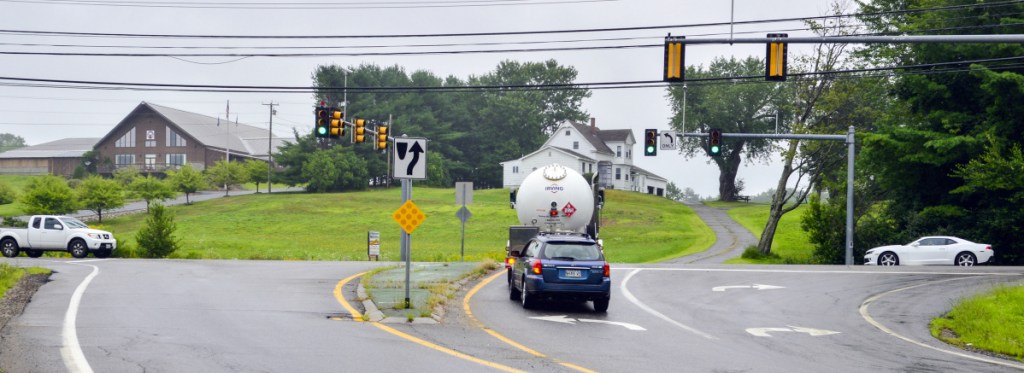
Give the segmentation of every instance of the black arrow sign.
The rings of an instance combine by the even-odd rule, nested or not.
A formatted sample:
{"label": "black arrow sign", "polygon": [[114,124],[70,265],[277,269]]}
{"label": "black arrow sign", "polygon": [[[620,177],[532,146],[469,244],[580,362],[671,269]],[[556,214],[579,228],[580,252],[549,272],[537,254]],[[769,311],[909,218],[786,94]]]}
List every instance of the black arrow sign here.
{"label": "black arrow sign", "polygon": [[412,175],[415,167],[420,157],[420,153],[424,152],[418,141],[414,141],[412,147],[408,151],[414,154],[407,168],[407,175]]}

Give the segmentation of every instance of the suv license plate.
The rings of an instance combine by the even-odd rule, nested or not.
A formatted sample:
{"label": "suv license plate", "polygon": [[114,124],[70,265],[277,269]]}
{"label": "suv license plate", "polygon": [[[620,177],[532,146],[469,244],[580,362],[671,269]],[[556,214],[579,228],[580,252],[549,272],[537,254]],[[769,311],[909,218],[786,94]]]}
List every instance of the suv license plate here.
{"label": "suv license plate", "polygon": [[565,277],[570,278],[582,278],[582,270],[576,269],[566,269],[564,272]]}

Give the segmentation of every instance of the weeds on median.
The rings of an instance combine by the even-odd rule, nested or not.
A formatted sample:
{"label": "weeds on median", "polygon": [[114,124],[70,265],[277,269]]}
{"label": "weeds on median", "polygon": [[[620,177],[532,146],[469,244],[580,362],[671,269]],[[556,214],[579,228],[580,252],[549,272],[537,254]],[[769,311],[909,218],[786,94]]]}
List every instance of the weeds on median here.
{"label": "weeds on median", "polygon": [[932,320],[930,329],[932,336],[948,343],[969,349],[980,349],[1009,357],[1024,362],[1024,284],[1015,286],[997,286],[993,290],[964,300],[955,305],[946,315]]}

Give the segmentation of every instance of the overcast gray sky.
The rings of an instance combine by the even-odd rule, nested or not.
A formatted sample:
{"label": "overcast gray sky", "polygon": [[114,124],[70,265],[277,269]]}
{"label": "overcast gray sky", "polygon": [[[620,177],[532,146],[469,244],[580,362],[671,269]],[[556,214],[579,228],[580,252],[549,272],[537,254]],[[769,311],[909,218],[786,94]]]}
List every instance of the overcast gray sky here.
{"label": "overcast gray sky", "polygon": [[[141,1],[102,0],[0,1],[0,30],[106,33],[212,35],[379,35],[533,31],[697,24],[730,21],[730,1],[666,0],[397,0],[319,0],[286,6],[267,0],[224,0],[217,2],[194,2],[187,0]],[[441,76],[453,75],[463,78],[492,71],[501,60],[540,61],[552,58],[579,71],[578,83],[661,80],[663,59],[662,48],[401,56],[344,56],[217,58],[38,56],[0,54],[0,77],[210,85],[308,86],[315,67],[322,64],[402,66],[409,72],[427,70]],[[293,127],[304,133],[312,129],[311,93],[207,93],[77,89],[12,86],[12,81],[0,80],[0,131],[21,136],[31,145],[71,137],[102,137],[142,101],[222,118],[229,99],[232,120],[265,127],[270,119],[266,102],[280,103],[273,123],[276,136],[291,137]],[[387,45],[540,41],[629,37],[639,39],[573,45],[659,44],[667,33],[689,35],[730,32],[728,26],[618,32],[516,36],[378,39],[260,39],[256,40],[77,37],[0,32],[0,51],[143,53],[243,53],[255,50],[191,49],[85,48],[15,45],[20,44],[72,45],[249,47]],[[670,110],[664,87],[653,88],[597,90],[583,104],[601,129],[631,129],[639,141],[645,128],[669,129]],[[635,156],[635,164],[703,195],[717,195],[718,170],[703,157],[689,159],[663,150],[657,157]],[[735,0],[735,21],[819,16],[826,13],[830,0]],[[764,45],[688,45],[686,65],[706,64],[716,56],[764,56]],[[743,165],[737,177],[746,181],[746,194],[756,194],[776,185],[780,165]],[[549,47],[567,44],[523,46],[519,45],[373,49],[297,50],[268,49],[254,52],[361,52]],[[807,35],[798,22],[735,26],[735,32],[757,32],[737,36],[761,36],[773,32],[788,32],[790,36]],[[266,3],[265,9],[241,8],[240,4]]]}

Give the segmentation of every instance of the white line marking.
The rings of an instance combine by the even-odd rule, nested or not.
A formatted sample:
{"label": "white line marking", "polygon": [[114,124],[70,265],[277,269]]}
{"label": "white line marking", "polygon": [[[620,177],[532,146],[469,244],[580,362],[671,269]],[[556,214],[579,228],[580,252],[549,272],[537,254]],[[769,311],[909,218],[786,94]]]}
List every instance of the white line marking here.
{"label": "white line marking", "polygon": [[69,262],[69,264],[73,264],[91,267],[93,268],[92,272],[81,282],[72,295],[64,320],[62,331],[63,346],[61,348],[61,352],[65,365],[70,372],[75,373],[92,373],[93,371],[90,366],[85,357],[78,340],[76,328],[76,321],[78,309],[83,295],[90,282],[98,275],[99,269],[97,266],[75,262]]}
{"label": "white line marking", "polygon": [[651,314],[663,320],[679,327],[685,330],[705,338],[715,340],[716,338],[708,334],[678,322],[653,309],[639,301],[627,288],[627,284],[632,277],[643,269],[638,268],[629,273],[620,284],[620,290],[627,299],[638,307]]}
{"label": "white line marking", "polygon": [[926,344],[909,338],[896,333],[871,317],[868,309],[871,303],[885,296],[898,292],[923,286],[958,280],[966,279],[966,277],[962,277],[920,284],[897,289],[875,295],[864,301],[860,307],[859,312],[866,321],[880,330],[888,334],[918,346],[953,355],[965,358],[999,365],[1017,369],[1024,370],[1024,365],[1014,363],[1007,361],[990,359],[976,356],[956,351],[948,350]]}
{"label": "white line marking", "polygon": [[612,270],[636,270],[659,271],[679,271],[702,272],[737,272],[760,273],[813,273],[836,274],[860,274],[881,275],[885,274],[906,275],[945,275],[968,276],[1022,276],[1024,274],[1020,273],[990,272],[930,272],[924,271],[908,272],[892,271],[894,272],[880,271],[872,271],[852,270],[848,271],[826,270],[788,270],[766,269],[734,269],[712,268],[648,268],[626,267],[612,267]]}

